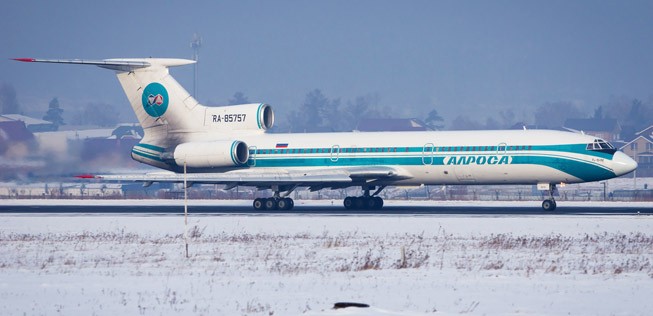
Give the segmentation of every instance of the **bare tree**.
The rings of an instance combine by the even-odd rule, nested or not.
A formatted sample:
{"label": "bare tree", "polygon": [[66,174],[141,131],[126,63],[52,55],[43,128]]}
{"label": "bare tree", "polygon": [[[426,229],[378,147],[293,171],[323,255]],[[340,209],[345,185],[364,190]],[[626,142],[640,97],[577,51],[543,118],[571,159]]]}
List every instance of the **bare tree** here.
{"label": "bare tree", "polygon": [[546,103],[538,107],[534,115],[535,117],[535,122],[539,127],[548,128],[557,128],[562,127],[567,119],[574,118],[582,118],[586,116],[581,112],[577,106],[570,102],[564,101],[557,101],[559,102]]}
{"label": "bare tree", "polygon": [[324,129],[339,130],[340,120],[339,105],[340,107],[340,99],[329,99],[318,89],[314,89],[307,94],[303,103],[297,111],[292,111],[288,117],[290,130],[302,132],[319,131]]}
{"label": "bare tree", "polygon": [[501,128],[509,128],[515,124],[515,114],[512,109],[510,109],[503,111],[503,110],[499,112],[499,114],[501,121]]}
{"label": "bare tree", "polygon": [[432,130],[442,130],[444,127],[444,119],[438,113],[436,109],[432,109],[428,114],[424,122],[425,122],[426,127],[427,127]]}
{"label": "bare tree", "polygon": [[11,85],[3,82],[0,86],[0,114],[18,114],[20,111],[20,106],[17,100],[15,88]]}
{"label": "bare tree", "polygon": [[483,125],[477,121],[473,120],[468,117],[464,115],[458,115],[452,122],[450,128],[450,130],[476,130],[483,129]]}
{"label": "bare tree", "polygon": [[81,112],[75,115],[73,120],[75,124],[84,125],[95,125],[103,127],[112,127],[116,125],[120,120],[120,116],[118,112],[111,110],[111,105],[103,103],[88,103]]}
{"label": "bare tree", "polygon": [[55,97],[50,101],[48,109],[42,120],[52,122],[55,127],[56,131],[61,125],[65,125],[62,115],[64,111],[60,106],[58,99]]}
{"label": "bare tree", "polygon": [[234,94],[232,98],[228,100],[228,104],[231,105],[245,104],[249,104],[250,102],[248,98],[244,95],[244,93],[239,91]]}

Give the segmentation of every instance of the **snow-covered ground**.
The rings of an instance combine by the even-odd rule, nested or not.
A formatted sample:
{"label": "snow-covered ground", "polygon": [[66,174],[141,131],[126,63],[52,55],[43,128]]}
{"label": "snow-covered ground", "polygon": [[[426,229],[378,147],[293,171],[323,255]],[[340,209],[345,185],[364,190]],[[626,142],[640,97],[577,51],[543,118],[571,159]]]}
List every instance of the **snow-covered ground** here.
{"label": "snow-covered ground", "polygon": [[[500,216],[486,217],[457,215],[435,216],[303,216],[299,215],[213,216],[191,216],[189,220],[190,233],[189,258],[185,257],[183,216],[2,214],[0,220],[0,315],[349,315],[496,314],[557,315],[648,315],[653,309],[653,216]],[[334,302],[368,303],[373,308],[332,310]]]}

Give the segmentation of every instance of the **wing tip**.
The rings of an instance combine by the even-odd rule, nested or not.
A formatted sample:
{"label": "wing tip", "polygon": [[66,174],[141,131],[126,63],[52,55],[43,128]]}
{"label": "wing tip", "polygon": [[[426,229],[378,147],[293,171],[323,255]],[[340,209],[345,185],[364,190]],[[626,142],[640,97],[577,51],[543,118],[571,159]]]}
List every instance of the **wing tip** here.
{"label": "wing tip", "polygon": [[22,62],[34,62],[37,60],[34,58],[13,58],[11,59],[17,61]]}
{"label": "wing tip", "polygon": [[80,175],[76,175],[75,178],[82,179],[94,179],[99,177],[91,174],[82,174]]}

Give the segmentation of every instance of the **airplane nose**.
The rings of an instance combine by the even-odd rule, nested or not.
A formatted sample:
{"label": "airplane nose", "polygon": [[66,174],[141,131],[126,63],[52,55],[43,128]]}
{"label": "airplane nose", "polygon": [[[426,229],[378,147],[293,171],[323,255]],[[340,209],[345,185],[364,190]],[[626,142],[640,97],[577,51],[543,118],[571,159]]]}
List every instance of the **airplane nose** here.
{"label": "airplane nose", "polygon": [[636,161],[635,161],[627,155],[622,152],[618,151],[614,154],[612,161],[613,163],[613,168],[616,175],[619,176],[624,175],[633,171],[637,168],[638,165]]}

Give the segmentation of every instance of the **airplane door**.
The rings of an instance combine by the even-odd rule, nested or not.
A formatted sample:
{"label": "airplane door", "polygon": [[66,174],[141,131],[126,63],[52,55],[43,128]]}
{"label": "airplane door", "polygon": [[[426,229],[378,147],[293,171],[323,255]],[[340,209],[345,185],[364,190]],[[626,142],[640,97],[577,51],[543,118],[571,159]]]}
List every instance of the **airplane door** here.
{"label": "airplane door", "polygon": [[507,144],[505,142],[501,142],[503,143],[498,144],[497,150],[497,154],[500,155],[505,155],[506,153],[507,148]]}
{"label": "airplane door", "polygon": [[422,161],[424,165],[432,165],[434,160],[434,149],[435,147],[433,143],[428,143],[423,146],[422,159]]}
{"label": "airplane door", "polygon": [[[506,155],[508,148],[508,146],[506,142],[501,142],[503,143],[499,143],[497,149],[497,155],[500,157]],[[498,174],[494,176],[500,177],[504,177],[508,176],[510,168],[504,168],[504,170],[499,174]]]}
{"label": "airplane door", "polygon": [[255,146],[250,146],[249,149],[249,155],[248,166],[252,167],[256,166],[256,157],[257,147]]}
{"label": "airplane door", "polygon": [[339,158],[340,146],[338,145],[333,145],[331,149],[331,154],[330,158],[332,162],[337,162]]}

